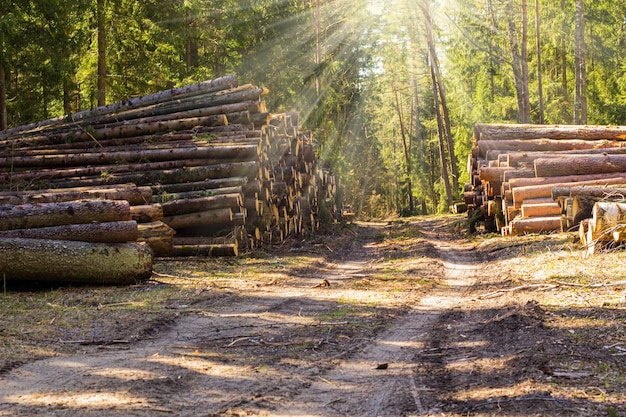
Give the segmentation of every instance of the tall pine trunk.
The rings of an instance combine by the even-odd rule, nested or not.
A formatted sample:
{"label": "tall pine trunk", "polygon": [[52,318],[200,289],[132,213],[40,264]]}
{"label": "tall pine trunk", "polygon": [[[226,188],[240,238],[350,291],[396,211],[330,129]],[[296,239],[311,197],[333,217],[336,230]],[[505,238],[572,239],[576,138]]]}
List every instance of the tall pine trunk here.
{"label": "tall pine trunk", "polygon": [[410,159],[411,137],[407,138],[407,134],[403,114],[403,110],[399,98],[397,89],[393,87],[396,104],[396,109],[398,114],[401,132],[401,136],[403,145],[403,149],[406,167],[406,173],[408,193],[409,213],[413,214],[415,209],[414,204],[412,185],[412,164]]}
{"label": "tall pine trunk", "polygon": [[575,86],[574,109],[574,124],[587,124],[587,118],[586,85],[586,67],[585,52],[584,31],[585,27],[584,14],[584,7],[583,0],[576,0],[575,23]]}
{"label": "tall pine trunk", "polygon": [[97,32],[98,54],[97,81],[97,94],[98,106],[104,106],[106,103],[106,27],[105,29],[106,21],[105,11],[106,0],[97,0]]}
{"label": "tall pine trunk", "polygon": [[441,177],[444,183],[444,184],[448,206],[451,206],[453,202],[453,197],[449,179],[446,156],[443,122],[440,108],[439,97],[437,91],[437,87],[434,70],[432,65],[430,65],[431,82],[433,91],[435,111],[438,129],[438,137],[440,160]]}
{"label": "tall pine trunk", "polygon": [[544,124],[544,110],[543,93],[542,74],[541,51],[541,25],[539,4],[539,0],[535,0],[535,13],[536,35],[536,43],[537,65],[538,98],[539,102],[538,116],[539,120],[538,119],[539,124]]}
{"label": "tall pine trunk", "polygon": [[6,88],[6,78],[4,66],[0,61],[0,131],[6,130],[8,128],[7,117]]}
{"label": "tall pine trunk", "polygon": [[[516,22],[514,21],[515,14],[511,14],[508,19],[508,27],[509,43],[511,52],[514,81],[518,106],[518,122],[523,124],[530,123],[530,110],[529,97],[527,56],[526,49],[527,29],[526,0],[522,0],[522,41],[521,52],[517,36]],[[513,0],[508,0],[509,7],[512,11],[515,7]]]}

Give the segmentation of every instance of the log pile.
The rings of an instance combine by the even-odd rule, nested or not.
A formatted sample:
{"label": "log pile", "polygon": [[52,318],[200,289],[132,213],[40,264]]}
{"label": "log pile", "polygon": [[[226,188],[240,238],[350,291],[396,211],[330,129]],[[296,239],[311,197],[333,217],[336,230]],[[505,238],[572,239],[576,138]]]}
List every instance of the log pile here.
{"label": "log pile", "polygon": [[[239,85],[234,75],[135,98],[67,116],[18,127],[0,133],[0,211],[15,222],[0,231],[1,239],[63,239],[85,242],[87,238],[101,244],[122,232],[112,225],[113,220],[86,221],[81,223],[50,224],[25,222],[20,223],[14,213],[17,207],[56,205],[61,212],[84,200],[86,205],[99,201],[112,207],[123,202],[128,206],[126,218],[115,222],[134,222],[132,234],[117,238],[129,242],[147,242],[156,256],[237,255],[241,247],[248,248],[285,239],[288,235],[315,231],[326,210],[333,219],[340,213],[335,176],[319,162],[310,133],[302,132],[297,113],[272,115],[266,111],[263,96],[268,90],[249,84]],[[103,232],[89,231],[100,226]]]}
{"label": "log pile", "polygon": [[599,201],[620,201],[626,186],[626,126],[599,126],[476,124],[474,131],[474,146],[468,159],[468,170],[471,174],[471,183],[465,186],[464,197],[472,219],[485,222],[485,229],[492,231],[499,231],[504,235],[573,230],[577,229],[583,220],[592,217],[595,203]]}

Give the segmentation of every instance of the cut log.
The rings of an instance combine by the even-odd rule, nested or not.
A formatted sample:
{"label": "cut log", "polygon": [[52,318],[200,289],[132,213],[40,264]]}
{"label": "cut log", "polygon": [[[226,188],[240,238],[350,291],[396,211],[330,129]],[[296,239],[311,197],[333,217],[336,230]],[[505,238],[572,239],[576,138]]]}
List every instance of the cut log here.
{"label": "cut log", "polygon": [[155,184],[151,185],[152,190],[155,195],[165,193],[171,194],[175,193],[191,191],[207,190],[217,188],[242,186],[249,182],[247,177],[224,177],[226,178],[208,179],[202,181],[166,184]]}
{"label": "cut log", "polygon": [[58,226],[22,229],[17,229],[0,231],[0,238],[19,238],[36,239],[67,240],[87,242],[114,243],[124,243],[137,241],[138,237],[138,232],[137,221],[128,221],[97,223],[77,224],[71,224]]}
{"label": "cut log", "polygon": [[153,202],[155,202],[163,204],[179,200],[216,196],[228,194],[243,194],[243,186],[237,186],[233,187],[216,188],[204,190],[181,192],[171,194],[165,193],[153,196]]}
{"label": "cut log", "polygon": [[146,243],[120,243],[114,244],[38,239],[0,238],[0,270],[7,281],[43,281],[85,283],[119,285],[135,284],[150,278],[152,271],[153,253]]}
{"label": "cut log", "polygon": [[592,212],[592,217],[589,223],[589,228],[593,231],[594,235],[602,233],[612,233],[612,229],[621,224],[626,223],[626,203],[606,202],[597,202],[594,206]]}
{"label": "cut log", "polygon": [[132,219],[140,223],[149,223],[163,220],[164,214],[163,208],[161,204],[155,203],[157,204],[148,204],[144,205],[132,206],[130,208]]}
{"label": "cut log", "polygon": [[539,158],[534,161],[535,172],[537,177],[552,177],[572,175],[600,174],[605,173],[626,172],[626,155],[620,154],[612,154],[610,155],[588,155],[570,156],[558,158]]}
{"label": "cut log", "polygon": [[600,140],[596,141],[578,140],[561,140],[539,139],[532,139],[530,140],[481,140],[477,145],[477,149],[475,150],[476,156],[485,157],[487,152],[492,150],[507,151],[516,151],[527,152],[531,151],[546,152],[577,150],[626,147],[625,141],[614,141]]}
{"label": "cut log", "polygon": [[173,216],[166,216],[162,221],[175,230],[205,226],[222,226],[226,228],[230,225],[233,219],[233,213],[231,208],[224,208],[220,209],[210,210]]}
{"label": "cut log", "polygon": [[149,223],[138,224],[138,241],[147,243],[151,248],[155,256],[167,256],[173,251],[173,239],[176,233],[176,231],[161,221],[157,221]]}
{"label": "cut log", "polygon": [[258,158],[258,147],[254,145],[207,145],[202,146],[134,151],[107,151],[96,153],[77,153],[50,155],[12,156],[0,158],[0,167],[8,167],[12,169],[23,167],[62,167],[96,165],[117,164],[121,161],[130,164],[145,161],[155,162],[192,159],[223,159],[233,162],[254,160]]}
{"label": "cut log", "polygon": [[132,220],[130,210],[130,206],[127,201],[119,200],[83,200],[74,202],[49,203],[16,205],[0,205],[0,230],[22,229],[63,225],[70,224],[81,224],[95,222],[111,222]]}
{"label": "cut log", "polygon": [[474,138],[477,140],[496,140],[519,139],[569,139],[602,140],[609,139],[621,141],[626,140],[626,127],[622,126],[602,126],[580,125],[553,125],[515,124],[476,124],[474,128]]}
{"label": "cut log", "polygon": [[163,212],[166,217],[190,213],[206,211],[216,209],[226,208],[235,209],[241,207],[243,204],[243,198],[241,194],[221,194],[223,195],[218,195],[203,197],[175,200],[162,203]]}
{"label": "cut log", "polygon": [[518,218],[513,219],[509,224],[509,233],[513,236],[535,233],[541,233],[552,232],[561,230],[561,216],[552,216],[550,217]]}
{"label": "cut log", "polygon": [[125,184],[121,185],[107,185],[102,187],[84,188],[72,188],[56,189],[38,190],[15,192],[0,192],[0,204],[24,204],[47,203],[65,202],[69,201],[93,199],[116,200],[126,200],[132,205],[136,205],[145,204],[151,201],[152,195],[152,190],[148,187],[138,187],[133,184]]}
{"label": "cut log", "polygon": [[537,217],[546,217],[557,216],[561,215],[561,208],[558,203],[554,202],[549,203],[525,203],[521,205],[521,214],[522,218]]}

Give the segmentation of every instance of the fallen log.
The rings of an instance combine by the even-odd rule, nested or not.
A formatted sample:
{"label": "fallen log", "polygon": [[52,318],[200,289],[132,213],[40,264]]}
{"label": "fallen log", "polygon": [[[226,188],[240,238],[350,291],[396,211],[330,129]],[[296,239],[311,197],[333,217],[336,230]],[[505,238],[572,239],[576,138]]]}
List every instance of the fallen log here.
{"label": "fallen log", "polygon": [[75,224],[70,224],[58,226],[6,230],[0,231],[0,238],[19,238],[34,239],[67,240],[99,243],[124,243],[137,241],[139,234],[136,220],[126,221],[97,223]]}
{"label": "fallen log", "polygon": [[73,224],[80,224],[96,222],[112,222],[132,220],[129,202],[122,200],[82,200],[73,202],[50,203],[15,205],[0,205],[0,230],[22,229]]}
{"label": "fallen log", "polygon": [[0,238],[0,270],[7,281],[44,281],[120,285],[134,284],[149,279],[152,273],[153,253],[146,243],[95,243],[58,240],[10,238]]}
{"label": "fallen log", "polygon": [[233,220],[233,211],[229,208],[220,208],[222,209],[217,209],[191,213],[172,216],[166,216],[162,221],[175,230],[207,226],[211,227],[216,226],[227,228]]}

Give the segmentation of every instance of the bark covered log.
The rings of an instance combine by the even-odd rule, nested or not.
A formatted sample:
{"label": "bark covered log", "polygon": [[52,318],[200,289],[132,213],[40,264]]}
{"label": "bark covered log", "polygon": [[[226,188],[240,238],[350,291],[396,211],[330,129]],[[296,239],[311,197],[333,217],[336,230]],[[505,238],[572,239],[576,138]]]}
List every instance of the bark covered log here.
{"label": "bark covered log", "polygon": [[132,221],[129,202],[122,200],[82,200],[73,202],[49,203],[17,205],[0,205],[0,230],[22,229],[73,224],[80,224],[96,222]]}
{"label": "bark covered log", "polygon": [[608,154],[606,155],[590,155],[570,156],[558,158],[539,158],[534,161],[535,172],[537,177],[551,177],[573,175],[584,175],[621,172],[626,173],[626,155],[620,154]]}
{"label": "bark covered log", "polygon": [[87,242],[118,243],[132,242],[137,241],[139,234],[136,220],[126,221],[98,223],[72,224],[57,226],[22,229],[16,229],[0,231],[0,238],[19,238],[36,239],[67,240]]}
{"label": "bark covered log", "polygon": [[517,124],[476,124],[474,130],[474,136],[475,140],[496,140],[519,139],[573,139],[596,140],[612,139],[613,140],[626,140],[626,127],[622,126],[603,126],[581,125],[551,125]]}
{"label": "bark covered log", "polygon": [[38,239],[0,238],[0,270],[8,281],[42,281],[124,285],[137,283],[150,278],[152,272],[153,252],[146,243],[120,243],[114,244]]}

